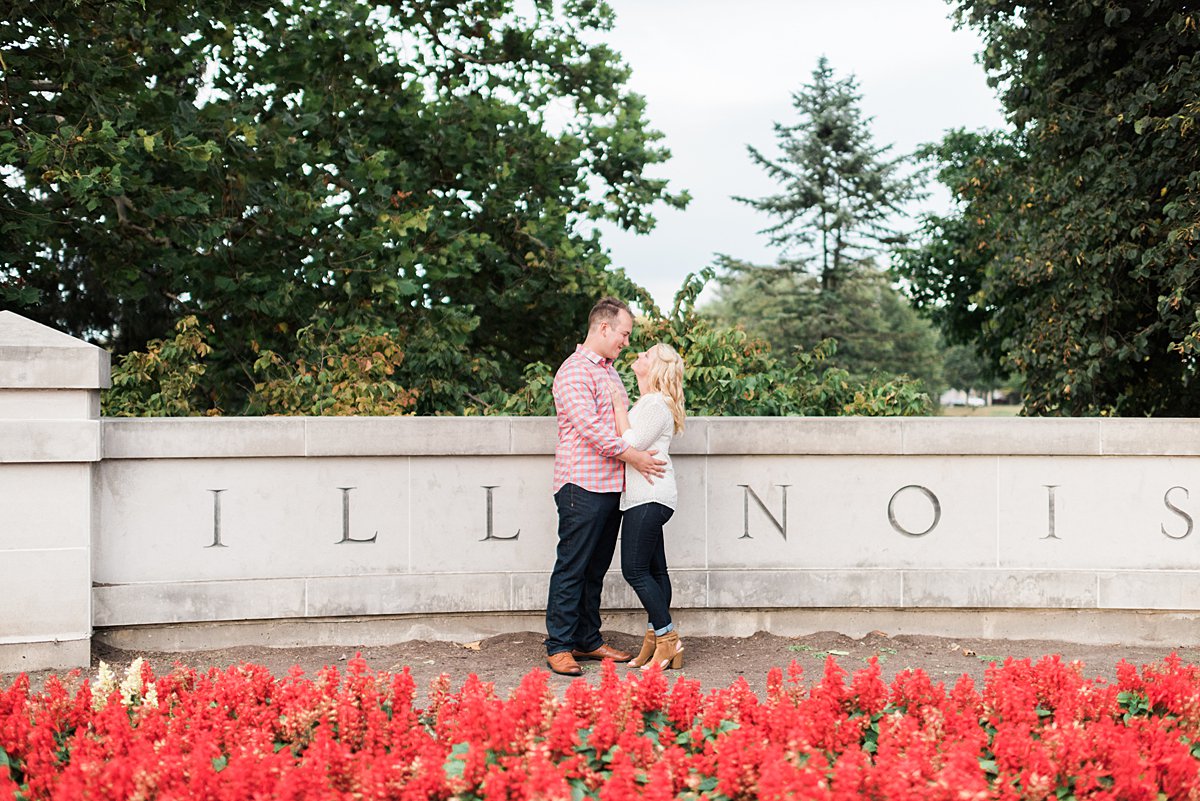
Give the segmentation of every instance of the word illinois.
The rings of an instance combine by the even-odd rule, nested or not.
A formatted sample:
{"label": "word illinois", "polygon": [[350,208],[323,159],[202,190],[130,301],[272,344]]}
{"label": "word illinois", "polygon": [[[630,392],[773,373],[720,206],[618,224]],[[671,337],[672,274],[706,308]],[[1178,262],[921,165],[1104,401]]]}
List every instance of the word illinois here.
{"label": "word illinois", "polygon": [[[922,485],[911,484],[900,487],[891,495],[886,508],[887,521],[897,533],[907,537],[917,538],[929,535],[937,528],[942,518],[942,503],[934,491]],[[793,486],[788,484],[774,484],[782,493],[778,516],[749,484],[737,484],[743,491],[743,528],[738,540],[751,539],[751,519],[755,516],[763,516],[773,529],[786,541],[788,537],[788,490]],[[1180,493],[1184,499],[1190,498],[1189,490],[1182,486],[1173,486],[1164,491],[1163,506],[1180,520],[1169,531],[1165,523],[1160,525],[1161,534],[1172,539],[1184,539],[1194,531],[1194,517],[1177,504]],[[906,494],[914,493],[929,505],[932,519],[928,526],[919,530],[907,529],[896,516],[897,499]],[[378,530],[368,536],[353,536],[351,525],[351,494],[357,487],[335,487],[341,494],[341,536],[333,544],[373,544],[378,540]],[[518,541],[521,529],[509,534],[497,533],[494,521],[494,492],[500,485],[479,485],[484,492],[483,536],[478,541]],[[212,540],[205,548],[223,548],[228,546],[222,539],[222,521],[221,496],[228,488],[206,490],[212,494]],[[1046,534],[1040,539],[1061,539],[1057,534],[1056,491],[1060,485],[1046,484],[1047,516]],[[752,508],[758,512],[752,516]]]}

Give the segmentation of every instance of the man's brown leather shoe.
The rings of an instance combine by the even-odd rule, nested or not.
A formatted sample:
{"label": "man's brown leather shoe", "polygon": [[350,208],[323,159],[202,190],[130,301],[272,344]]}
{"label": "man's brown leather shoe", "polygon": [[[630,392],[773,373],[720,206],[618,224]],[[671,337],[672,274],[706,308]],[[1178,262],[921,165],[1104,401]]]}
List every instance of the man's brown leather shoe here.
{"label": "man's brown leather shoe", "polygon": [[547,657],[547,664],[553,672],[560,675],[573,676],[582,676],[582,670],[571,653],[565,652],[561,652],[552,654]]}
{"label": "man's brown leather shoe", "polygon": [[602,644],[600,647],[592,651],[586,652],[574,649],[571,653],[575,659],[590,660],[599,660],[610,659],[618,663],[627,662],[632,658],[632,654],[615,649],[606,644]]}

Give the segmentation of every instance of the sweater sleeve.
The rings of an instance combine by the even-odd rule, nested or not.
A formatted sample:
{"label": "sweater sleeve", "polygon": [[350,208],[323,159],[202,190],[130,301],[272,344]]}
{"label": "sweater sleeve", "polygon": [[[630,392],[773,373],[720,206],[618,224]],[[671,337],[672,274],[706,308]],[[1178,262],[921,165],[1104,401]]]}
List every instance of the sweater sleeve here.
{"label": "sweater sleeve", "polygon": [[672,431],[674,424],[673,416],[661,396],[655,395],[644,399],[636,406],[637,414],[630,416],[630,427],[621,437],[632,447],[639,450],[646,450],[663,434]]}

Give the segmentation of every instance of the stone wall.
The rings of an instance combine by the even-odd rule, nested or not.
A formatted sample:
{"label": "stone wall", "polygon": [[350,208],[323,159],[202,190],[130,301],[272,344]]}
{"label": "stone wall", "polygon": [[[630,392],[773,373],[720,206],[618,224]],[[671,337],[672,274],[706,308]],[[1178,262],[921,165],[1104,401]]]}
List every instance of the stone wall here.
{"label": "stone wall", "polygon": [[0,641],[0,670],[6,671],[89,664],[91,631],[91,547],[96,510],[92,498],[92,476],[101,456],[101,424],[99,420],[99,389],[109,384],[109,358],[107,352],[8,312],[0,312]]}
{"label": "stone wall", "polygon": [[[0,670],[36,662],[83,664],[92,627],[119,641],[171,645],[260,640],[266,631],[289,631],[289,642],[382,639],[406,636],[415,620],[434,621],[422,636],[484,634],[509,627],[539,630],[556,538],[550,485],[556,424],[549,418],[289,418],[97,419],[95,398],[107,377],[107,356],[44,328],[88,376],[69,386],[45,350],[12,350],[14,320],[0,316],[0,499],[8,513],[0,542],[0,601],[8,611],[0,625]],[[1200,502],[1200,422],[1188,420],[874,418],[694,418],[674,445],[681,506],[666,529],[676,606],[694,629],[732,633],[757,625],[776,629],[894,627],[1128,641],[1188,637],[1200,612],[1200,540],[1192,533]],[[636,610],[637,600],[615,571],[605,591],[611,610]]]}

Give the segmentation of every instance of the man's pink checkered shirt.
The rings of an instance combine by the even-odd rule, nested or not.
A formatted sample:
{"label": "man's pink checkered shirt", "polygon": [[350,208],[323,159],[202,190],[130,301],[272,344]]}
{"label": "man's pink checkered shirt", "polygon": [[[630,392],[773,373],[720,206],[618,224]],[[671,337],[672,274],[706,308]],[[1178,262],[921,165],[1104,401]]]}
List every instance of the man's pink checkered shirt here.
{"label": "man's pink checkered shirt", "polygon": [[557,412],[558,436],[555,458],[553,489],[555,493],[567,482],[593,492],[621,492],[624,488],[624,464],[616,456],[630,446],[616,432],[616,425],[608,388],[610,382],[622,383],[611,361],[580,345],[559,367],[553,383],[553,395]]}

